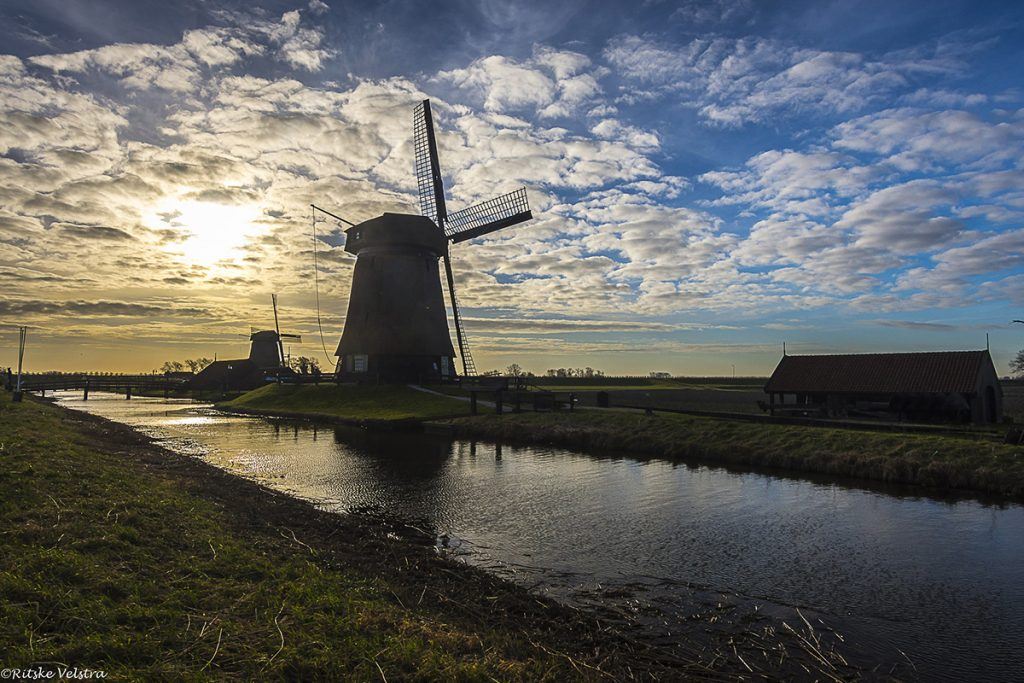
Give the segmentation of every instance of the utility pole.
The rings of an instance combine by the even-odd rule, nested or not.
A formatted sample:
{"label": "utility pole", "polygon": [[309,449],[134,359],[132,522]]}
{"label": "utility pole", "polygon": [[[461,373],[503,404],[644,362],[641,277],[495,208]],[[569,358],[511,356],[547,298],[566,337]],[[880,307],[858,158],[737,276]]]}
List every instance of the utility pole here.
{"label": "utility pole", "polygon": [[27,335],[27,327],[21,326],[19,329],[19,342],[18,365],[18,373],[16,385],[13,397],[13,402],[20,402],[22,399],[22,377],[23,361]]}

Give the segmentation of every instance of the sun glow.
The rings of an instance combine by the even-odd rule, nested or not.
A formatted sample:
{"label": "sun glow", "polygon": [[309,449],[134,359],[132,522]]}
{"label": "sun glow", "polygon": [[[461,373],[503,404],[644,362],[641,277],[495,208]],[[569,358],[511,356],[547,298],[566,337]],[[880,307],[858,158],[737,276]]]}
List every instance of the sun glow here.
{"label": "sun glow", "polygon": [[223,262],[230,262],[239,258],[243,247],[264,231],[265,227],[259,224],[260,208],[255,205],[235,205],[193,200],[173,200],[164,203],[153,211],[146,222],[151,228],[176,231],[178,238],[166,242],[167,252],[181,255],[184,260],[191,264],[210,266]]}

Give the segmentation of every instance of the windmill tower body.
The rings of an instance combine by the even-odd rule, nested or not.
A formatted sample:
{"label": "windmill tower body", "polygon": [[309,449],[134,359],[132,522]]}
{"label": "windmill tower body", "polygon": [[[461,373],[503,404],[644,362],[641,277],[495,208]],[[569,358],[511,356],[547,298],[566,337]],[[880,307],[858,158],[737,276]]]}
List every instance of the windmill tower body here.
{"label": "windmill tower body", "polygon": [[448,247],[532,219],[524,188],[449,214],[446,205],[429,100],[424,101],[414,109],[413,120],[415,167],[421,216],[389,213],[348,228],[345,250],[356,256],[347,317],[338,350],[337,374],[341,380],[371,380],[391,382],[418,382],[455,377],[454,350],[449,331],[438,263],[443,262],[464,375],[476,374],[461,320]]}
{"label": "windmill tower body", "polygon": [[450,336],[437,261],[446,253],[447,238],[433,221],[422,216],[387,213],[348,229],[345,250],[356,256],[346,321],[337,351],[339,376],[343,379],[375,378],[384,381],[423,381],[454,376],[454,350]]}
{"label": "windmill tower body", "polygon": [[254,331],[250,336],[251,344],[249,358],[258,367],[262,369],[269,368],[276,368],[283,365],[279,350],[279,334],[274,330]]}

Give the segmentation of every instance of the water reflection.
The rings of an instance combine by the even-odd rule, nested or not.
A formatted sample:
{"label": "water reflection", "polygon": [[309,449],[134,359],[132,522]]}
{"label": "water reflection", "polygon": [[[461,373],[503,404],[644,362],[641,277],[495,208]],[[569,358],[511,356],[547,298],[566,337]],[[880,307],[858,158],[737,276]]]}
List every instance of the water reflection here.
{"label": "water reflection", "polygon": [[888,655],[897,647],[908,653],[924,677],[1012,679],[1024,668],[1024,507],[960,498],[932,499],[910,488],[849,486],[833,479],[631,458],[622,454],[586,455],[542,447],[514,447],[412,434],[382,434],[347,428],[330,429],[292,422],[220,415],[202,406],[154,400],[105,400],[98,394],[86,404],[72,399],[67,403],[141,427],[177,449],[200,454],[213,463],[337,510],[373,507],[413,520],[425,520],[472,562],[503,569],[516,578],[558,596],[583,601],[594,586],[655,584],[662,615],[684,618],[693,587],[738,594],[773,605],[794,605],[818,611],[865,650]]}

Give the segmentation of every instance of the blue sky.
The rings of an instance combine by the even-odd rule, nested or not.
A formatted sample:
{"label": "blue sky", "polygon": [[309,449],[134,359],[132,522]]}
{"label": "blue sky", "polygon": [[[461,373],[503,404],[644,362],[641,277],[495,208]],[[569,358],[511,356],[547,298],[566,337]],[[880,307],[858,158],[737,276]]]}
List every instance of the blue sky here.
{"label": "blue sky", "polygon": [[[1,320],[33,324],[38,363],[64,368],[150,369],[168,358],[243,354],[248,326],[268,323],[270,291],[281,295],[286,322],[307,341],[293,353],[320,354],[312,287],[309,202],[327,205],[355,221],[386,210],[415,211],[409,123],[414,102],[428,96],[434,104],[452,209],[526,184],[537,220],[454,248],[456,271],[478,367],[519,363],[530,370],[587,365],[618,373],[767,374],[786,343],[793,353],[980,348],[988,331],[1000,373],[1024,338],[1008,321],[1024,316],[1024,91],[1018,71],[1024,55],[1024,10],[1014,3],[934,2],[360,3],[316,0],[276,3],[4,2],[0,15],[0,217]],[[343,322],[352,260],[341,249],[337,226],[320,224],[326,347],[332,352]],[[11,363],[14,335],[0,335],[0,363]]]}

